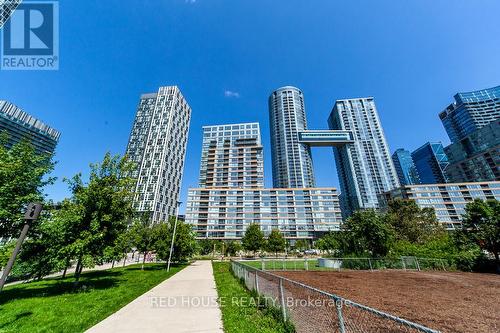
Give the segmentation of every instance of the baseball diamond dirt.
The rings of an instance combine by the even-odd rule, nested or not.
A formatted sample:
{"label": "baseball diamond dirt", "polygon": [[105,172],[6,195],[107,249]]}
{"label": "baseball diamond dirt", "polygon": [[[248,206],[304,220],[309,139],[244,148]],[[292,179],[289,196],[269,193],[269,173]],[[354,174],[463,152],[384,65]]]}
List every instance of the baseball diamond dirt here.
{"label": "baseball diamond dirt", "polygon": [[500,332],[500,275],[458,272],[426,272],[392,270],[388,271],[372,271],[314,272],[297,271],[275,272],[277,274],[360,303],[443,332],[478,332],[485,333]]}

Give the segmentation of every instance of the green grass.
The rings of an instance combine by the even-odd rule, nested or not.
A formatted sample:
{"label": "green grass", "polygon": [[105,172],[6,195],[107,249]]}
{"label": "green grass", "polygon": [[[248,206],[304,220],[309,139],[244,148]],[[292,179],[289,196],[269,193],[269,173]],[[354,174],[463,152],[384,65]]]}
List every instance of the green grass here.
{"label": "green grass", "polygon": [[173,267],[167,274],[164,264],[147,264],[143,272],[138,265],[108,270],[83,273],[78,286],[74,286],[74,278],[70,277],[64,279],[56,278],[6,287],[0,294],[0,333],[65,332],[82,332],[91,327],[161,282],[181,270],[184,266]]}
{"label": "green grass", "polygon": [[[281,259],[272,260],[266,259],[264,262],[264,266],[265,270],[305,270],[306,266],[305,259],[297,259],[295,260],[291,259],[287,259],[284,261]],[[307,268],[310,270],[319,270],[323,268],[318,266],[318,259],[308,259]],[[241,261],[245,264],[255,268],[262,269],[262,260],[256,260],[254,261]]]}
{"label": "green grass", "polygon": [[289,324],[285,324],[281,319],[281,312],[277,309],[254,306],[256,304],[248,300],[255,295],[247,290],[240,282],[237,278],[233,276],[230,270],[230,263],[224,262],[213,262],[214,274],[219,298],[221,299],[221,307],[224,329],[225,333],[264,333],[293,332],[293,327]]}

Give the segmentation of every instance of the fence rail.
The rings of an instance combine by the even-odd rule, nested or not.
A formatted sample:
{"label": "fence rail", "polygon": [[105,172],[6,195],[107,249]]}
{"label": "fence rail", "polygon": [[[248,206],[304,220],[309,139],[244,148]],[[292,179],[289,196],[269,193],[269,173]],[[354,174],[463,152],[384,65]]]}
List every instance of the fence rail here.
{"label": "fence rail", "polygon": [[265,271],[282,270],[280,271],[299,270],[341,270],[345,269],[362,270],[382,270],[391,269],[414,270],[435,270],[446,271],[454,268],[449,265],[447,260],[442,259],[411,257],[407,257],[393,258],[301,258],[271,258],[249,259],[240,260],[240,262],[244,262],[250,266]]}
{"label": "fence rail", "polygon": [[436,333],[440,332],[421,325],[378,310],[298,282],[285,278],[238,261],[231,260],[233,274],[240,279],[242,279],[249,290],[253,290],[269,304],[281,309],[283,320],[290,320],[298,333],[309,332],[369,333],[376,332],[385,333],[406,332],[413,333],[417,332]]}

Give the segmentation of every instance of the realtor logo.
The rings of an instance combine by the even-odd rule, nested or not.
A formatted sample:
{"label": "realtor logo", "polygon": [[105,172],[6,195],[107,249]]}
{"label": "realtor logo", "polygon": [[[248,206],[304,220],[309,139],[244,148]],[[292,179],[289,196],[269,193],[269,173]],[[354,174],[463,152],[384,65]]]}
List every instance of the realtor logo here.
{"label": "realtor logo", "polygon": [[24,0],[12,14],[10,18],[4,25],[2,35],[2,41],[1,68],[4,70],[56,70],[59,68],[58,27],[58,2],[54,1],[35,1]]}

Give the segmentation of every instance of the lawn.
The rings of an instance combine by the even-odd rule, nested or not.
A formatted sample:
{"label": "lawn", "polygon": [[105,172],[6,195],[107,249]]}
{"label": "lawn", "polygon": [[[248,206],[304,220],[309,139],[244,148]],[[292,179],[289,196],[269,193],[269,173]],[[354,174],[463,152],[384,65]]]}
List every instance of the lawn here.
{"label": "lawn", "polygon": [[56,278],[6,287],[0,294],[0,333],[14,332],[18,333],[47,332],[82,332],[91,327],[161,282],[181,270],[184,266],[173,267],[167,274],[164,264],[148,264],[143,271],[136,265],[108,270],[83,273],[78,287],[74,287],[74,278],[70,277],[64,279]]}
{"label": "lawn", "polygon": [[290,325],[285,325],[280,318],[281,312],[274,309],[259,308],[249,300],[253,295],[242,285],[238,279],[233,276],[230,270],[230,263],[224,262],[214,262],[213,266],[216,284],[219,298],[225,302],[221,307],[223,323],[225,333],[263,333],[294,332]]}

